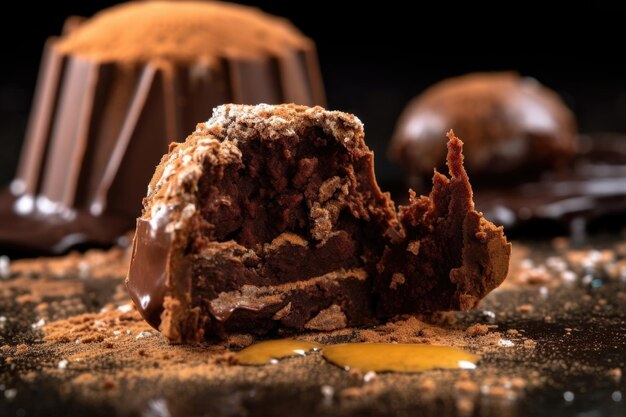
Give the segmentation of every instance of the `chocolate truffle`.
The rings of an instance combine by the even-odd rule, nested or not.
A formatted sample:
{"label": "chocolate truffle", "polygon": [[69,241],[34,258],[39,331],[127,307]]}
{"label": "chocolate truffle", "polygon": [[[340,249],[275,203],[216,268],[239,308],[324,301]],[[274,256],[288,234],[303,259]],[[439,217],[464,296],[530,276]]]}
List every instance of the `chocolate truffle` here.
{"label": "chocolate truffle", "polygon": [[50,39],[45,47],[36,94],[16,177],[9,188],[0,197],[0,246],[11,248],[23,247],[58,252],[80,243],[108,243],[132,227],[148,180],[169,142],[191,130],[198,121],[209,117],[211,108],[224,102],[259,103],[295,102],[310,105],[324,103],[324,95],[313,42],[304,36],[286,20],[265,14],[253,8],[219,2],[173,2],[151,1],[128,3],[110,8],[85,21],[69,19],[63,37]]}
{"label": "chocolate truffle", "polygon": [[473,209],[471,188],[462,165],[461,141],[450,135],[449,160],[451,179],[436,173],[431,197],[413,198],[409,206],[396,209],[388,194],[381,192],[374,176],[372,152],[365,146],[362,122],[352,115],[293,105],[267,106],[226,105],[216,108],[210,121],[200,124],[184,143],[173,144],[161,161],[149,185],[142,216],[138,219],[127,285],[132,298],[144,318],[173,342],[193,342],[237,332],[263,334],[275,331],[327,330],[362,324],[400,314],[471,308],[506,277],[510,248],[501,228],[496,228]]}
{"label": "chocolate truffle", "polygon": [[515,73],[500,73],[475,73],[442,81],[429,88],[406,107],[397,124],[390,147],[390,157],[402,165],[414,180],[430,177],[434,166],[443,169],[443,149],[442,142],[444,133],[451,128],[464,139],[466,146],[466,166],[475,182],[508,185],[513,181],[525,180],[538,177],[543,170],[564,168],[576,150],[577,131],[574,116],[556,93],[531,78],[521,77]]}

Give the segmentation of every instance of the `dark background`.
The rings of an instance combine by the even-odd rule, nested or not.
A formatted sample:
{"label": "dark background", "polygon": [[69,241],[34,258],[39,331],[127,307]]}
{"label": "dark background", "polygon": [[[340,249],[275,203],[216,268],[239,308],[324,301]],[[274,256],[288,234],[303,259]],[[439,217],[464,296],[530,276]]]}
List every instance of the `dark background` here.
{"label": "dark background", "polygon": [[[377,173],[383,182],[400,177],[401,171],[386,160],[385,149],[396,120],[406,102],[432,83],[447,77],[473,71],[496,70],[515,70],[535,78],[558,91],[575,112],[582,131],[626,131],[626,65],[622,64],[621,25],[612,25],[610,17],[620,18],[606,8],[598,20],[592,10],[583,10],[584,19],[575,20],[570,9],[564,15],[552,16],[537,6],[508,4],[508,11],[480,10],[474,4],[472,10],[459,10],[451,4],[442,4],[444,9],[418,13],[406,9],[407,2],[393,1],[379,2],[370,6],[353,3],[351,7],[340,1],[258,1],[241,3],[254,4],[271,13],[289,18],[307,35],[316,41],[330,108],[353,112],[366,124],[366,141],[377,153]],[[0,66],[0,184],[9,181],[14,173],[34,88],[43,42],[49,36],[59,34],[65,17],[69,15],[91,16],[97,11],[115,3],[99,1],[53,2],[43,11],[30,2],[11,3],[12,13],[3,13],[5,23],[0,28],[3,40],[4,58]]]}

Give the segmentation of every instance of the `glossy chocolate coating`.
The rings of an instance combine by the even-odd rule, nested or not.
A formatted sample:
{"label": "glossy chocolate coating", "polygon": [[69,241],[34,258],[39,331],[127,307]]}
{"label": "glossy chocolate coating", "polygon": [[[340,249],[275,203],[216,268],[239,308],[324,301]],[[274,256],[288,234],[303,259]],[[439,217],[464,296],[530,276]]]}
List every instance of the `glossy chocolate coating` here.
{"label": "glossy chocolate coating", "polygon": [[613,228],[626,224],[626,220],[620,220],[626,212],[626,139],[623,135],[597,133],[581,136],[578,153],[574,155],[569,167],[558,172],[546,173],[536,181],[528,180],[506,189],[485,187],[477,189],[474,196],[478,209],[484,212],[486,217],[497,224],[502,224],[517,235],[540,235],[565,233],[579,239],[582,233],[605,227],[609,221]]}
{"label": "glossy chocolate coating", "polygon": [[413,178],[431,178],[433,166],[444,171],[442,144],[444,133],[451,128],[465,141],[466,167],[475,183],[508,184],[514,181],[536,177],[544,170],[560,169],[567,165],[576,148],[576,126],[574,116],[556,94],[533,79],[521,77],[514,73],[476,73],[446,80],[432,86],[414,100],[406,107],[397,124],[390,147],[390,157],[400,163]]}
{"label": "glossy chocolate coating", "polygon": [[[169,235],[165,232],[163,227],[153,228],[146,220],[138,219],[133,244],[131,263],[129,274],[135,278],[127,283],[130,296],[144,319],[156,329],[160,322],[160,315],[163,310],[163,303],[167,285],[166,278],[168,271],[168,253],[171,243]],[[142,256],[135,256],[138,251]]]}

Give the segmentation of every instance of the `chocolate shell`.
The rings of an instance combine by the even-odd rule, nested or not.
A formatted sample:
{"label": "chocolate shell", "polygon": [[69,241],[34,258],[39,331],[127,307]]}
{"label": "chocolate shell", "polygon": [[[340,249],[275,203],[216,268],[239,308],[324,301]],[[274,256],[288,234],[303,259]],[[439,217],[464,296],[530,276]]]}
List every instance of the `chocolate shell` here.
{"label": "chocolate shell", "polygon": [[64,37],[50,39],[45,46],[36,93],[17,173],[9,188],[0,194],[0,247],[10,250],[23,249],[62,252],[77,244],[108,244],[131,228],[139,212],[146,184],[171,140],[193,129],[198,120],[206,120],[214,106],[225,102],[325,104],[314,44],[287,22],[246,7],[221,2],[132,2],[108,9],[88,20],[69,18]]}

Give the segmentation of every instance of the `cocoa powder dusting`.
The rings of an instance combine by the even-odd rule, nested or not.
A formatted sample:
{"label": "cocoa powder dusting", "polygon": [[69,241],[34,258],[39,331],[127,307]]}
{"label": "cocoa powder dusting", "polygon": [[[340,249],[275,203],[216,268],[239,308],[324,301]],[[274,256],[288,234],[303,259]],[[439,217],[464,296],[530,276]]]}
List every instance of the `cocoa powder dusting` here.
{"label": "cocoa powder dusting", "polygon": [[[323,344],[353,342],[420,343],[453,346],[482,356],[475,371],[429,371],[413,374],[346,372],[324,361],[318,353],[261,367],[247,367],[234,364],[233,353],[255,342],[253,334],[230,335],[226,341],[211,341],[196,345],[173,345],[141,319],[121,285],[128,260],[127,250],[95,251],[58,258],[11,262],[9,279],[4,280],[0,297],[0,380],[9,416],[17,407],[36,412],[48,401],[85,415],[99,406],[113,414],[155,415],[153,409],[167,410],[170,416],[191,415],[200,411],[214,415],[240,415],[229,411],[233,405],[247,412],[262,410],[281,411],[280,404],[305,416],[322,407],[330,415],[357,415],[364,410],[391,412],[407,408],[437,415],[437,404],[449,404],[457,415],[492,414],[509,415],[530,405],[538,395],[556,391],[561,405],[564,391],[581,396],[572,381],[587,381],[588,386],[608,386],[608,406],[616,404],[609,395],[624,391],[623,362],[616,354],[624,350],[626,330],[622,321],[626,288],[614,269],[625,257],[615,252],[614,256],[588,251],[569,256],[566,248],[547,253],[544,247],[528,246],[526,254],[512,265],[512,274],[525,268],[544,265],[550,273],[564,268],[555,257],[565,259],[565,270],[575,271],[575,281],[557,281],[561,285],[537,284],[515,279],[486,298],[478,309],[467,313],[441,313],[433,316],[399,317],[388,323],[369,327],[307,332],[294,337]],[[597,288],[585,278],[593,260],[596,277],[604,282]],[[327,312],[329,317],[341,313],[334,307]],[[213,398],[212,405],[206,405],[207,394]]]}
{"label": "cocoa powder dusting", "polygon": [[268,15],[254,8],[223,2],[167,1],[148,1],[122,4],[100,12],[59,41],[58,46],[61,51],[103,61],[142,62],[162,60],[189,63],[217,64],[218,58],[231,57],[264,58],[271,54],[279,54],[289,50],[311,48],[311,42],[286,20]]}

